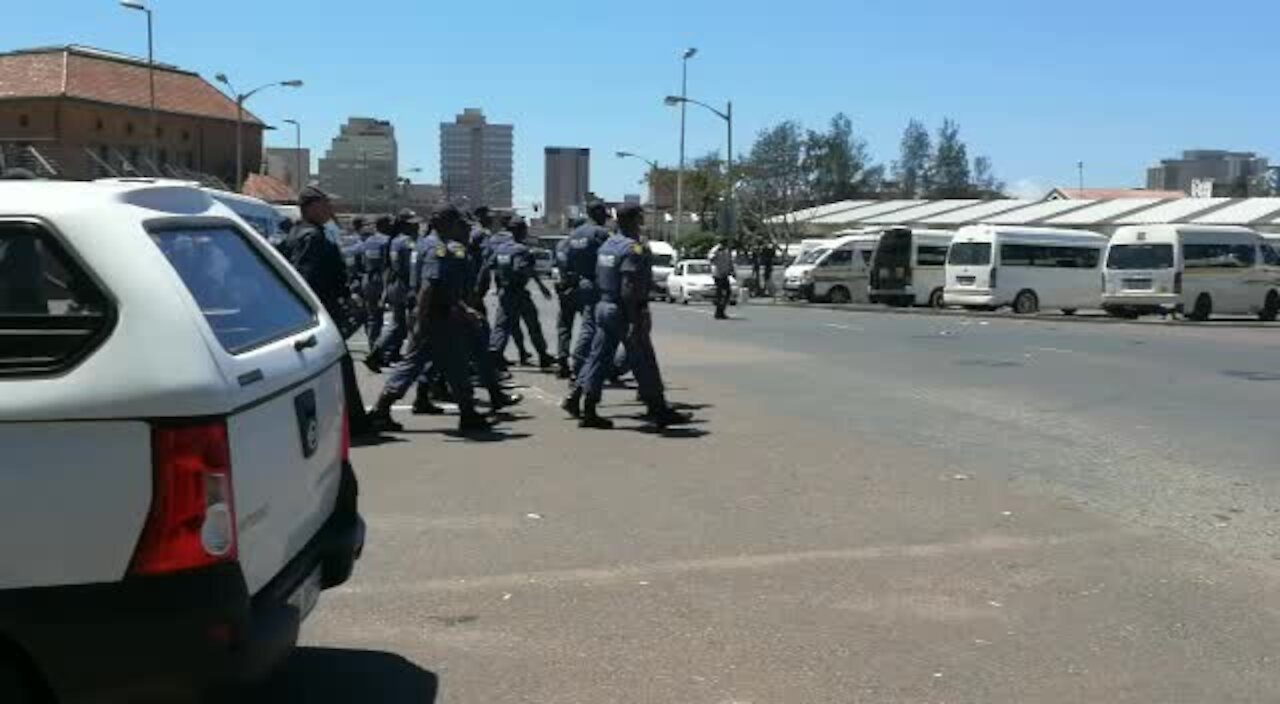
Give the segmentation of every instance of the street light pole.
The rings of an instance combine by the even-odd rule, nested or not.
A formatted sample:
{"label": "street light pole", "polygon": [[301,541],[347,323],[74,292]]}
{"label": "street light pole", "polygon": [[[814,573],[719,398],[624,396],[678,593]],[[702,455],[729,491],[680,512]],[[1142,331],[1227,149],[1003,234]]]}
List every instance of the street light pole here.
{"label": "street light pole", "polygon": [[732,236],[734,232],[734,227],[736,203],[735,186],[733,175],[733,108],[732,101],[728,101],[725,113],[703,102],[686,97],[674,96],[668,96],[664,102],[669,106],[691,103],[701,106],[726,121],[727,127],[727,146],[728,150],[727,165],[727,194],[728,212],[725,219],[724,234]]}
{"label": "street light pole", "polygon": [[287,124],[292,124],[295,128],[295,169],[294,184],[296,189],[299,193],[306,185],[303,181],[302,156],[301,145],[301,129],[300,122],[295,119],[286,119],[282,121]]}
{"label": "street light pole", "polygon": [[121,6],[130,9],[141,11],[146,14],[147,25],[149,95],[149,110],[150,134],[149,139],[152,164],[158,169],[158,122],[156,102],[154,49],[153,38],[153,14],[151,9],[146,5],[138,0],[121,0]]}
{"label": "street light pole", "polygon": [[652,193],[655,197],[651,197],[652,214],[652,218],[650,229],[651,234],[650,239],[654,239],[653,234],[657,233],[658,223],[658,212],[655,180],[659,167],[656,161],[652,160],[640,155],[631,152],[619,151],[615,153],[618,158],[633,158],[641,161],[647,164],[650,169],[650,182]]}
{"label": "street light pole", "polygon": [[683,216],[683,174],[685,167],[686,128],[687,96],[687,79],[688,73],[687,69],[688,61],[697,54],[697,49],[691,47],[685,51],[682,58],[681,122],[679,152],[679,161],[677,174],[675,227],[674,234],[678,237]]}
{"label": "street light pole", "polygon": [[235,88],[224,73],[220,73],[215,76],[216,80],[226,85],[235,95],[237,107],[237,115],[235,132],[236,140],[235,155],[236,159],[235,176],[233,187],[236,192],[240,192],[242,188],[243,176],[243,156],[242,135],[244,108],[245,102],[254,95],[265,89],[276,86],[298,88],[303,86],[303,81],[296,79],[265,84],[243,94],[236,94]]}
{"label": "street light pole", "polygon": [[1084,193],[1084,162],[1080,160],[1077,164],[1078,169],[1079,187],[1078,197],[1083,197]]}

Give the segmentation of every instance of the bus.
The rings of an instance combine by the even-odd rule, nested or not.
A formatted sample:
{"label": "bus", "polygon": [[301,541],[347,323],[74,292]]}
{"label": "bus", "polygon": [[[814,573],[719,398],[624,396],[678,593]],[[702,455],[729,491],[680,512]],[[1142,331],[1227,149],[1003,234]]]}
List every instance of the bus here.
{"label": "bus", "polygon": [[1100,265],[1108,239],[1097,232],[1030,227],[978,225],[962,228],[953,240],[946,266],[945,304],[972,308],[993,309],[1008,306],[1017,314],[1030,314],[1045,310],[1058,310],[1070,315],[1083,308],[1098,308],[1101,300],[1100,281]]}
{"label": "bus", "polygon": [[828,248],[810,250],[811,259],[802,264],[804,257],[787,270],[787,284],[788,292],[812,302],[827,301],[834,303],[864,303],[868,301],[869,275],[872,258],[880,236],[876,234],[859,234],[839,238],[828,242]]}
{"label": "bus", "polygon": [[1188,225],[1150,225],[1119,228],[1113,236],[1107,252],[1102,301],[1104,310],[1115,316],[1131,318],[1154,312],[1184,312],[1191,320],[1204,321],[1215,315],[1256,315],[1263,321],[1274,321],[1280,313],[1280,253],[1256,231],[1247,228]]}
{"label": "bus", "polygon": [[934,307],[942,307],[945,281],[945,266],[948,249],[955,232],[938,230],[914,230],[904,227],[892,227],[879,234],[871,265],[869,301],[873,303],[882,303],[897,306],[928,305]]}

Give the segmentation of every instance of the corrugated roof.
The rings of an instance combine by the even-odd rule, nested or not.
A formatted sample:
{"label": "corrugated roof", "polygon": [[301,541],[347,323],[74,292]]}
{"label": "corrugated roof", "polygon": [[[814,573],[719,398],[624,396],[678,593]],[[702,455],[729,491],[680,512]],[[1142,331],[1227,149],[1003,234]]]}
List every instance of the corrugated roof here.
{"label": "corrugated roof", "polygon": [[1120,216],[1166,202],[1160,198],[1122,198],[1097,202],[1087,207],[1045,220],[1043,224],[1047,226],[1064,225],[1087,225],[1102,224]]}
{"label": "corrugated roof", "polygon": [[1016,199],[1002,199],[1004,200],[987,201],[965,208],[936,215],[921,220],[922,224],[931,225],[959,225],[977,223],[996,214],[1031,205],[1039,201]]}
{"label": "corrugated roof", "polygon": [[1021,208],[1001,213],[984,219],[982,223],[999,224],[1016,224],[1020,225],[1037,224],[1043,220],[1089,206],[1095,202],[1087,199],[1081,200],[1061,200],[1040,202]]}
{"label": "corrugated roof", "polygon": [[[803,209],[792,212],[789,216],[792,222],[803,223],[816,218],[853,209],[877,202],[873,200],[847,200]],[[773,216],[766,221],[773,223],[783,222],[784,216]]]}
{"label": "corrugated roof", "polygon": [[1248,225],[1267,222],[1272,215],[1280,214],[1280,198],[1250,198],[1240,200],[1223,208],[1206,213],[1195,218],[1192,222],[1200,224]]}
{"label": "corrugated roof", "polygon": [[[150,107],[150,68],[147,62],[101,51],[77,47],[58,47],[0,54],[0,99],[37,98],[62,96],[142,109]],[[196,74],[160,64],[155,64],[155,89],[157,110],[164,112],[234,121],[237,116],[236,102]],[[246,124],[261,125],[261,121],[246,110],[243,118]]]}
{"label": "corrugated roof", "polygon": [[270,203],[297,203],[297,194],[286,183],[272,176],[255,173],[249,173],[242,189],[243,193]]}
{"label": "corrugated roof", "polygon": [[916,200],[893,200],[889,201],[875,201],[870,204],[852,210],[813,219],[811,224],[824,225],[841,225],[853,223],[864,222],[866,218],[897,211],[903,210],[926,203],[928,201]]}
{"label": "corrugated roof", "polygon": [[915,207],[865,219],[861,221],[870,224],[913,224],[919,222],[926,217],[951,210],[957,210],[981,202],[976,199],[950,199],[929,202]]}
{"label": "corrugated roof", "polygon": [[1144,198],[1159,200],[1185,198],[1186,194],[1180,191],[1172,190],[1157,190],[1122,188],[1088,188],[1084,189],[1072,188],[1054,188],[1047,197],[1057,196],[1061,198],[1076,200],[1084,199],[1099,200],[1127,198],[1125,199]]}
{"label": "corrugated roof", "polygon": [[1224,198],[1186,198],[1180,200],[1170,201],[1145,209],[1114,218],[1111,224],[1120,225],[1134,225],[1172,223],[1184,222],[1196,215],[1221,206],[1231,200]]}

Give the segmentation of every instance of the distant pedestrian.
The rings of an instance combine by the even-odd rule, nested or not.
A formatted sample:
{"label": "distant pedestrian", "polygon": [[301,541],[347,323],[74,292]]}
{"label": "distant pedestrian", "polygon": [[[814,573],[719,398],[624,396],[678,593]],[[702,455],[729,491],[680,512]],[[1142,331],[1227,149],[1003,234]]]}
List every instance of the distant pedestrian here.
{"label": "distant pedestrian", "polygon": [[652,280],[651,259],[647,249],[638,241],[643,222],[643,209],[637,205],[625,205],[618,213],[618,231],[600,247],[597,259],[596,281],[599,288],[600,298],[595,310],[597,330],[593,338],[590,356],[573,391],[561,406],[571,415],[580,418],[580,426],[586,428],[611,429],[613,422],[598,415],[598,406],[602,397],[605,379],[613,365],[614,354],[620,343],[626,347],[637,382],[639,395],[648,408],[644,418],[660,428],[690,422],[690,417],[671,408],[667,400],[650,334],[652,323],[648,306]]}
{"label": "distant pedestrian", "polygon": [[568,258],[570,238],[566,237],[556,244],[554,252],[556,279],[555,287],[557,296],[557,378],[566,379],[571,378],[572,336],[577,309],[576,295],[577,277],[569,271]]}
{"label": "distant pedestrian", "polygon": [[523,218],[515,218],[509,224],[510,240],[500,241],[493,249],[495,279],[499,282],[499,306],[494,325],[490,348],[495,360],[501,358],[514,328],[522,322],[528,332],[538,357],[539,366],[545,369],[554,366],[555,360],[549,354],[536,307],[528,291],[528,284],[530,280],[537,285],[546,300],[550,300],[552,296],[550,291],[541,280],[536,270],[536,259],[527,244],[528,227]]}
{"label": "distant pedestrian", "polygon": [[366,319],[365,324],[367,340],[371,351],[381,337],[384,318],[387,271],[389,266],[391,242],[395,233],[391,219],[385,216],[379,218],[375,225],[375,232],[364,239],[357,254],[357,266],[361,279],[361,295],[365,308]]}
{"label": "distant pedestrian", "polygon": [[720,320],[727,319],[726,310],[731,298],[731,278],[734,272],[734,254],[730,245],[728,236],[721,238],[718,244],[712,248],[708,256],[711,263],[712,273],[715,286],[715,318]]}
{"label": "distant pedestrian", "polygon": [[[340,320],[347,316],[346,301],[349,295],[348,277],[341,251],[330,237],[330,233],[338,231],[331,202],[327,194],[314,186],[303,189],[298,196],[302,219],[281,246],[281,251],[308,284],[332,319],[341,326]],[[352,359],[349,350],[341,360],[341,364],[350,432],[354,435],[366,435],[370,427],[363,405]]]}

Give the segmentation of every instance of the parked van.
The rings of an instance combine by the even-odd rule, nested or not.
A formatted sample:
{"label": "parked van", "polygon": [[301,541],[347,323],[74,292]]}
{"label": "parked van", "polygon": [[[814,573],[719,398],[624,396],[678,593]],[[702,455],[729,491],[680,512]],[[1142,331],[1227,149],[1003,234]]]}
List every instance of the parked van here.
{"label": "parked van", "polygon": [[1060,310],[1069,315],[1082,308],[1097,308],[1100,303],[1100,264],[1108,239],[1096,232],[1030,227],[978,225],[961,228],[951,244],[946,267],[945,304],[990,309],[1009,306],[1018,314],[1029,314],[1044,310]]}
{"label": "parked van", "polygon": [[667,289],[666,281],[672,272],[678,258],[676,250],[670,243],[657,240],[649,240],[647,244],[651,255],[653,279],[653,289],[650,294],[651,298],[665,298]]}
{"label": "parked van", "polygon": [[867,292],[870,265],[879,235],[871,234],[857,234],[830,241],[828,248],[812,250],[799,261],[812,261],[808,264],[798,264],[788,268],[785,286],[789,293],[794,290],[796,296],[812,301],[829,301],[835,303],[868,302]]}
{"label": "parked van", "polygon": [[812,272],[818,261],[831,251],[828,247],[815,247],[802,250],[793,263],[787,266],[784,271],[783,291],[786,297],[790,299],[802,299],[809,300],[813,298]]}
{"label": "parked van", "polygon": [[1114,315],[1129,317],[1159,311],[1182,310],[1193,320],[1206,320],[1214,314],[1256,314],[1263,320],[1275,320],[1280,310],[1280,254],[1256,232],[1248,228],[1187,225],[1149,225],[1118,228],[1107,250],[1103,297],[1103,308]]}
{"label": "parked van", "polygon": [[955,233],[950,231],[926,230],[914,230],[904,227],[894,227],[881,232],[875,251],[870,276],[870,302],[901,306],[921,305],[942,306],[945,281],[945,266],[948,248]]}

